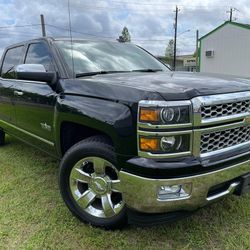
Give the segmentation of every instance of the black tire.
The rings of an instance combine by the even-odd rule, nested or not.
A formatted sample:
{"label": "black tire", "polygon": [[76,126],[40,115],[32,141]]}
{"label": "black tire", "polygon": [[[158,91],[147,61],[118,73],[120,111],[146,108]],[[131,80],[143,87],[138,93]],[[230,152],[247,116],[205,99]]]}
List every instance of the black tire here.
{"label": "black tire", "polygon": [[4,145],[5,143],[5,132],[1,130],[0,131],[0,146]]}
{"label": "black tire", "polygon": [[71,212],[78,218],[82,221],[90,224],[94,226],[102,227],[108,229],[113,229],[120,228],[127,224],[127,216],[125,204],[121,209],[118,214],[116,214],[110,218],[101,218],[88,213],[82,208],[78,205],[75,199],[72,194],[70,186],[70,175],[73,168],[79,161],[87,157],[95,157],[102,158],[106,161],[110,162],[114,166],[116,166],[116,159],[113,147],[108,138],[104,136],[98,135],[100,136],[93,136],[82,141],[73,146],[67,151],[62,160],[60,165],[59,178],[59,185],[61,194],[64,201]]}

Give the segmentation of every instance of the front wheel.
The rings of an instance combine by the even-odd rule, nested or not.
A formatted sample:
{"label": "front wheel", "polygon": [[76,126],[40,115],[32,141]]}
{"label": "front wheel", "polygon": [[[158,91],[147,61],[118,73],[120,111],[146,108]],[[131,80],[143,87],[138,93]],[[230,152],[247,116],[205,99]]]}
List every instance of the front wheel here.
{"label": "front wheel", "polygon": [[106,137],[102,136],[95,136],[82,141],[71,148],[65,155],[61,163],[60,170],[59,183],[62,196],[66,204],[73,214],[85,222],[87,222],[93,225],[108,228],[117,228],[123,226],[126,222],[126,210],[121,191],[118,171],[114,164],[116,164],[115,155],[113,148],[108,141]]}

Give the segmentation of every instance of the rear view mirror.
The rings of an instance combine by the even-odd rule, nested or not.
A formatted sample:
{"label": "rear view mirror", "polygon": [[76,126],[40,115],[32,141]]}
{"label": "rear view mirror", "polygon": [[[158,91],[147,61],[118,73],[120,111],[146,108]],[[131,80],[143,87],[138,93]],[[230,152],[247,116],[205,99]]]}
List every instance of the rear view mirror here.
{"label": "rear view mirror", "polygon": [[19,64],[21,65],[17,65],[15,69],[16,79],[23,80],[37,81],[46,82],[51,85],[52,85],[56,84],[57,80],[57,76],[56,72],[46,72],[46,71],[45,67],[41,64]]}

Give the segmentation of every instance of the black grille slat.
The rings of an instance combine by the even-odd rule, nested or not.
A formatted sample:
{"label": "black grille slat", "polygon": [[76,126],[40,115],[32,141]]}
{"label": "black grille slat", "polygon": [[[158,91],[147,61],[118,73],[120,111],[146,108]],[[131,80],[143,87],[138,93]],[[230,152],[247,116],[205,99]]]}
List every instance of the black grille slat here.
{"label": "black grille slat", "polygon": [[250,141],[250,126],[242,126],[236,128],[228,129],[220,131],[207,133],[201,135],[201,145],[200,150],[201,154],[207,153],[226,148],[244,143]]}
{"label": "black grille slat", "polygon": [[243,100],[245,101],[231,102],[223,104],[211,105],[206,105],[201,107],[201,115],[202,119],[206,119],[222,117],[239,114],[244,113],[248,113],[250,110],[250,100]]}

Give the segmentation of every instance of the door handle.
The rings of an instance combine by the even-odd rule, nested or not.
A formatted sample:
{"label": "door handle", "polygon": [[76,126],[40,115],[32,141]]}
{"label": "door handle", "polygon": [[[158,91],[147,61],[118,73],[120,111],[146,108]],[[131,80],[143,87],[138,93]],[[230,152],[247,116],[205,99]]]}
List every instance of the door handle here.
{"label": "door handle", "polygon": [[14,95],[17,96],[22,96],[23,94],[23,92],[21,91],[14,91]]}

